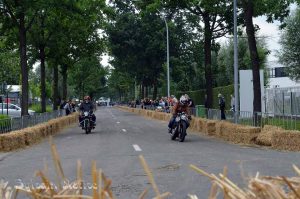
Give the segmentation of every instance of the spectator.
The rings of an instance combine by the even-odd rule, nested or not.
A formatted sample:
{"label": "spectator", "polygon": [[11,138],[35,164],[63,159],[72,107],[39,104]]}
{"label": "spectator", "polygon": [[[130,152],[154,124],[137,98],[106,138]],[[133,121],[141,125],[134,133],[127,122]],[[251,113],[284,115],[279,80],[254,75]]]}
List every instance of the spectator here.
{"label": "spectator", "polygon": [[205,93],[204,105],[207,110],[209,108],[208,105],[207,95]]}
{"label": "spectator", "polygon": [[73,112],[72,109],[72,101],[70,100],[69,99],[68,103],[65,104],[64,108],[66,112],[66,115],[68,115],[72,113]]}
{"label": "spectator", "polygon": [[65,100],[63,100],[60,105],[60,109],[64,109],[64,108],[67,103],[67,101]]}
{"label": "spectator", "polygon": [[195,112],[196,112],[195,107],[195,105],[192,99],[186,94],[185,93],[185,97],[186,97],[188,101],[187,104],[188,102],[188,107],[189,113],[187,114],[192,115],[196,115]]}
{"label": "spectator", "polygon": [[219,105],[221,113],[221,120],[226,120],[225,111],[225,100],[223,96],[221,96],[223,95],[219,93],[218,95],[219,101]]}
{"label": "spectator", "polygon": [[231,95],[231,111],[235,112],[235,99],[234,95]]}
{"label": "spectator", "polygon": [[76,103],[73,101],[71,102],[72,112],[76,112]]}

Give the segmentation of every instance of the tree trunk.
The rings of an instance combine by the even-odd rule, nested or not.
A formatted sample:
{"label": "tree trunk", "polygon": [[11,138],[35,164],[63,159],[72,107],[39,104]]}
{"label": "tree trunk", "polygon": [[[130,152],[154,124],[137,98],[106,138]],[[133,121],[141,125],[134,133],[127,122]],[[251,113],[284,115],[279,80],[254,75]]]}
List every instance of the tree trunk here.
{"label": "tree trunk", "polygon": [[252,65],[253,81],[253,88],[254,94],[253,107],[253,111],[256,112],[261,112],[261,94],[260,73],[260,66],[258,53],[256,44],[255,31],[253,23],[253,2],[252,0],[248,0],[248,1],[243,0],[244,16],[246,28],[246,32],[247,32],[250,55]]}
{"label": "tree trunk", "polygon": [[22,88],[21,107],[21,115],[23,116],[28,115],[28,107],[29,103],[28,102],[29,98],[29,94],[28,89],[29,91],[28,80],[28,68],[27,64],[26,39],[25,17],[25,15],[22,11],[19,16],[20,16],[19,19],[19,44],[20,62],[21,67],[22,83]]}
{"label": "tree trunk", "polygon": [[148,98],[148,86],[146,86],[145,89],[145,97]]}
{"label": "tree trunk", "polygon": [[42,113],[46,112],[46,79],[45,74],[46,76],[45,67],[45,47],[46,46],[40,45],[39,49],[41,65],[41,86],[40,84],[41,88],[41,109]]}
{"label": "tree trunk", "polygon": [[58,108],[59,103],[58,99],[59,101],[58,96],[58,67],[56,63],[53,67],[53,110],[57,110]]}
{"label": "tree trunk", "polygon": [[207,104],[208,108],[212,108],[213,104],[213,90],[212,71],[211,66],[212,62],[211,60],[212,34],[210,28],[210,18],[208,13],[203,13],[205,14],[203,16],[205,28],[204,26],[205,31],[204,36],[204,44],[205,62],[205,74],[206,86]]}
{"label": "tree trunk", "polygon": [[145,97],[145,88],[143,83],[142,81],[141,88],[141,99],[144,99]]}
{"label": "tree trunk", "polygon": [[153,99],[155,100],[157,97],[157,82],[155,81],[153,85]]}
{"label": "tree trunk", "polygon": [[68,79],[67,71],[67,67],[68,66],[64,65],[62,67],[62,76],[63,78],[62,83],[63,91],[62,95],[64,100],[67,100],[67,77]]}

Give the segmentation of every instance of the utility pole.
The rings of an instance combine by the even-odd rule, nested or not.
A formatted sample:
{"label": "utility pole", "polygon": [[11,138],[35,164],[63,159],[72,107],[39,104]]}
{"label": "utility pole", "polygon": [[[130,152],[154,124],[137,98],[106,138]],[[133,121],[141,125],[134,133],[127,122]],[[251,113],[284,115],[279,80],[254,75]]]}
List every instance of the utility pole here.
{"label": "utility pole", "polygon": [[237,0],[234,0],[234,96],[235,108],[234,112],[235,118],[235,123],[238,123],[239,107],[239,96],[238,73],[238,47],[237,30]]}
{"label": "utility pole", "polygon": [[158,9],[158,11],[161,15],[162,16],[165,23],[166,29],[167,45],[167,94],[169,98],[170,96],[170,72],[169,57],[169,31],[167,22],[165,17]]}

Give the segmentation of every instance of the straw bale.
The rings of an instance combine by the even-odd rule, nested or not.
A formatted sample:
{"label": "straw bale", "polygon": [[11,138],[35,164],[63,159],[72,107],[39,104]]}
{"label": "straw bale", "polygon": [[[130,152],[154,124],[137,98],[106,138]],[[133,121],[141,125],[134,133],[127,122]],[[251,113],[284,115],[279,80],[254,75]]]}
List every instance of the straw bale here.
{"label": "straw bale", "polygon": [[35,143],[37,143],[41,140],[43,136],[41,131],[40,130],[39,132],[40,128],[30,127],[32,128],[28,128],[23,130],[25,137],[25,144],[27,145],[31,145]]}
{"label": "straw bale", "polygon": [[155,112],[153,111],[149,111],[149,117],[154,118],[155,116]]}
{"label": "straw bale", "polygon": [[143,111],[142,109],[138,109],[138,114],[141,115]]}
{"label": "straw bale", "polygon": [[193,118],[190,122],[190,129],[195,130],[196,130],[197,125],[196,118]]}
{"label": "straw bale", "polygon": [[164,118],[165,121],[169,122],[172,116],[172,114],[165,113]]}
{"label": "straw bale", "polygon": [[0,135],[1,139],[1,143],[2,147],[1,147],[3,151],[11,151],[20,148],[24,148],[26,146],[25,141],[25,136],[24,132],[20,131],[15,131],[6,134]]}
{"label": "straw bale", "polygon": [[45,124],[41,124],[36,126],[38,129],[39,132],[40,130],[41,136],[45,137],[49,136],[47,134],[47,126]]}
{"label": "straw bale", "polygon": [[216,121],[211,120],[207,120],[205,130],[205,134],[209,135],[212,136],[210,135],[215,135],[216,133]]}
{"label": "straw bale", "polygon": [[161,112],[157,114],[159,114],[159,120],[164,121],[164,113]]}
{"label": "straw bale", "polygon": [[256,144],[266,146],[272,146],[272,139],[273,135],[277,132],[275,131],[283,131],[283,129],[279,127],[269,125],[265,125],[261,132],[258,136],[256,140]]}
{"label": "straw bale", "polygon": [[295,151],[300,151],[300,132],[298,131],[291,131],[281,130],[283,131],[276,130],[273,134],[271,138],[271,144],[273,148],[284,150]]}
{"label": "straw bale", "polygon": [[230,136],[235,133],[236,133],[237,129],[237,125],[235,124],[230,123],[225,121],[219,121],[221,122],[217,122],[216,127],[216,136],[225,140],[230,141]]}
{"label": "straw bale", "polygon": [[237,132],[237,133],[230,134],[228,137],[228,141],[235,142],[233,143],[246,144],[254,144],[256,142],[257,134],[249,133],[241,133]]}
{"label": "straw bale", "polygon": [[197,132],[198,131],[204,133],[205,133],[206,124],[207,120],[202,118],[197,118],[196,125]]}

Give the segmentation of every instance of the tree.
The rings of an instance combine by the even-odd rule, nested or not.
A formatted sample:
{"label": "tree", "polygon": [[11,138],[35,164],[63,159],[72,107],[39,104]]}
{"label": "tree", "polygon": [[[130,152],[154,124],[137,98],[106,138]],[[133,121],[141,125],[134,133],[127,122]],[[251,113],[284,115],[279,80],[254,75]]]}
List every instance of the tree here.
{"label": "tree", "polygon": [[86,95],[88,95],[92,97],[102,88],[106,85],[106,80],[107,70],[101,66],[101,65],[97,57],[93,56],[94,57],[88,57],[84,58],[79,61],[74,65],[74,69],[70,71],[70,75],[69,78],[70,85],[73,85],[75,89],[76,93],[78,93],[81,98],[82,96],[82,98]]}
{"label": "tree", "polygon": [[[234,67],[233,69],[234,61],[234,46],[232,38],[228,42],[221,46],[220,50],[218,53],[216,74],[215,78],[218,86],[224,86],[229,85],[234,83]],[[247,70],[252,69],[250,54],[248,45],[247,36],[243,34],[238,39],[238,56],[239,70]],[[265,69],[266,67],[267,55],[269,54],[269,50],[267,49],[266,44],[263,38],[260,38],[257,40],[258,54],[260,62],[260,69]]]}
{"label": "tree", "polygon": [[281,49],[278,53],[280,62],[287,67],[287,71],[290,77],[296,80],[300,80],[300,36],[299,38],[300,30],[300,10],[298,7],[297,10],[285,21],[286,23],[286,28],[281,35],[279,43],[281,44]]}
{"label": "tree", "polygon": [[[133,4],[125,4],[122,2],[116,1],[114,5],[115,12],[116,14],[111,18],[115,21],[107,25],[107,32],[109,36],[109,41],[111,53],[115,59],[111,62],[115,68],[125,73],[130,74],[145,88],[145,94],[148,95],[147,91],[149,87],[153,87],[153,92],[152,96],[156,98],[159,84],[158,79],[163,70],[162,66],[165,58],[164,23],[157,13],[151,13],[146,10],[142,10]],[[137,13],[131,12],[132,9],[137,9],[141,12]],[[144,89],[143,89],[142,96],[144,93]]]}
{"label": "tree", "polygon": [[267,22],[273,22],[273,20],[278,20],[282,22],[285,17],[289,15],[289,4],[294,0],[263,0],[265,1],[257,0],[242,0],[241,3],[242,13],[244,21],[244,24],[246,28],[246,32],[248,37],[248,43],[252,65],[253,81],[254,98],[253,105],[253,112],[261,112],[261,94],[260,75],[259,71],[260,67],[260,62],[257,48],[257,44],[255,34],[255,28],[253,22],[253,17],[265,15],[267,16]]}
{"label": "tree", "polygon": [[19,62],[19,58],[18,53],[11,49],[5,46],[5,43],[4,38],[0,37],[0,69],[1,67],[0,74],[0,82],[5,82],[10,85],[18,85],[20,80],[20,68],[15,66],[18,66]]}
{"label": "tree", "polygon": [[29,97],[28,92],[29,88],[28,87],[28,76],[27,53],[27,34],[33,23],[36,16],[37,11],[36,7],[38,1],[28,0],[2,0],[0,3],[0,12],[2,17],[3,23],[2,29],[12,32],[12,30],[16,30],[14,32],[16,36],[17,43],[19,44],[19,48],[22,85],[21,110],[21,115],[28,115],[28,101]]}
{"label": "tree", "polygon": [[[206,89],[207,101],[207,105],[210,109],[212,107],[213,97],[213,90],[212,61],[212,46],[214,40],[223,36],[230,32],[232,28],[232,1],[224,0],[226,1],[212,0],[198,0],[194,1],[184,0],[175,0],[177,1],[166,0],[167,7],[178,7],[187,10],[192,14],[198,17],[203,23],[203,27],[200,26],[202,30],[204,30],[204,58]],[[195,25],[199,27],[199,22]]]}

